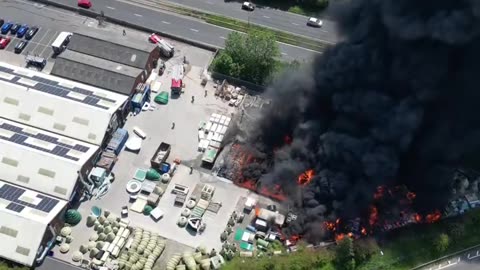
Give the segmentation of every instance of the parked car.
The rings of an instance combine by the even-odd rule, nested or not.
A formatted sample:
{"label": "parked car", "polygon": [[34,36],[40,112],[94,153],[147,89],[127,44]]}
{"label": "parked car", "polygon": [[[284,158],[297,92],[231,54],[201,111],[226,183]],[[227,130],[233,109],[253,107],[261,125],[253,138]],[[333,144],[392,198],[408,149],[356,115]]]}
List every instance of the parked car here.
{"label": "parked car", "polygon": [[28,40],[32,39],[38,31],[39,29],[37,27],[33,27],[31,28],[26,32],[25,37]]}
{"label": "parked car", "polygon": [[2,34],[7,34],[13,25],[12,23],[8,22],[6,24],[5,22],[2,26],[1,31]]}
{"label": "parked car", "polygon": [[256,8],[255,7],[252,2],[243,2],[242,7],[243,10],[252,11]]}
{"label": "parked car", "polygon": [[307,21],[307,25],[309,26],[316,27],[322,27],[323,23],[323,21],[317,18],[312,17]]}
{"label": "parked car", "polygon": [[9,43],[11,39],[10,37],[3,37],[1,38],[0,39],[0,49],[2,49],[6,48],[6,47]]}
{"label": "parked car", "polygon": [[88,9],[92,7],[92,4],[90,0],[78,0],[77,4],[78,6],[79,7],[80,7]]}
{"label": "parked car", "polygon": [[25,35],[29,28],[28,25],[25,24],[21,26],[17,32],[17,36],[18,38],[22,38]]}
{"label": "parked car", "polygon": [[16,34],[19,29],[20,29],[21,25],[19,24],[14,24],[10,29],[10,33],[12,34]]}
{"label": "parked car", "polygon": [[24,40],[22,40],[16,44],[14,50],[14,52],[18,54],[22,52],[27,45],[28,43],[28,41]]}
{"label": "parked car", "polygon": [[4,20],[2,19],[0,19],[0,27],[4,24]]}
{"label": "parked car", "polygon": [[157,43],[161,41],[162,39],[161,37],[154,33],[152,33],[149,37],[149,41],[156,44]]}

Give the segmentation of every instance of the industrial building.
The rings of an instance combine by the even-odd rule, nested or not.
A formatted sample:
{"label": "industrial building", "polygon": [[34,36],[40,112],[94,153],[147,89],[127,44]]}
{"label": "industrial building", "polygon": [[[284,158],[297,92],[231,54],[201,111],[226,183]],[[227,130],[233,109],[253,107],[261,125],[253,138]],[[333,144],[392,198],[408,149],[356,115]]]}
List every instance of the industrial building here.
{"label": "industrial building", "polygon": [[69,138],[12,121],[6,119],[0,118],[0,180],[4,181],[54,196],[68,201],[72,198],[78,186],[77,181],[79,177],[79,171],[85,177],[93,165],[93,160],[99,151],[98,146]]}
{"label": "industrial building", "polygon": [[57,77],[0,62],[0,106],[0,116],[15,121],[97,145],[102,145],[119,126],[123,125],[126,114],[125,108],[127,96],[118,94]]}
{"label": "industrial building", "polygon": [[146,80],[146,73],[141,69],[116,63],[111,61],[99,58],[73,51],[67,50],[57,57],[51,74],[65,78],[86,83],[108,90],[126,95],[130,95],[136,85]]}
{"label": "industrial building", "polygon": [[104,35],[92,32],[84,32],[80,31],[73,34],[66,51],[59,56],[55,63],[51,74],[72,80],[82,82],[111,91],[131,96],[137,84],[146,80],[155,66],[155,63],[160,56],[160,50],[157,46],[144,42],[133,42],[120,36]]}
{"label": "industrial building", "polygon": [[24,265],[31,266],[35,265],[36,261],[41,261],[46,255],[50,246],[55,243],[55,233],[58,229],[58,217],[62,217],[67,202],[33,191],[24,189],[15,185],[0,181],[0,243],[0,257],[8,259]]}

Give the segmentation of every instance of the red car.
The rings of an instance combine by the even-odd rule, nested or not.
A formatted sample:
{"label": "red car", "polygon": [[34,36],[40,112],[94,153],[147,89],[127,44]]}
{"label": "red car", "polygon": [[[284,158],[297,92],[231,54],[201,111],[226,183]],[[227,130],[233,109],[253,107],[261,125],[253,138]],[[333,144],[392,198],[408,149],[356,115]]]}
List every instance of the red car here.
{"label": "red car", "polygon": [[2,49],[6,48],[6,47],[9,43],[11,39],[10,37],[3,37],[1,38],[0,39],[0,49]]}
{"label": "red car", "polygon": [[156,34],[152,33],[149,37],[149,41],[156,44],[157,43],[159,43],[162,39],[161,37]]}
{"label": "red car", "polygon": [[78,0],[77,4],[78,6],[79,7],[80,7],[88,9],[92,7],[92,4],[90,0]]}

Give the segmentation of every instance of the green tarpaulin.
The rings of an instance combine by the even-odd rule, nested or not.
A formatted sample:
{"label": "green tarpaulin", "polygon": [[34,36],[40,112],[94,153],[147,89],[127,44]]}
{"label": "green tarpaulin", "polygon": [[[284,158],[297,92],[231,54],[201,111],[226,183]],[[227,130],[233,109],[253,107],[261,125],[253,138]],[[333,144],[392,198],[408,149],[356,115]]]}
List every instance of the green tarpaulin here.
{"label": "green tarpaulin", "polygon": [[250,251],[254,249],[253,248],[252,244],[246,242],[243,242],[240,244],[240,248],[244,250]]}
{"label": "green tarpaulin", "polygon": [[244,231],[244,230],[239,228],[238,230],[237,228],[234,238],[236,241],[240,241],[242,238]]}
{"label": "green tarpaulin", "polygon": [[156,97],[155,95],[154,101],[161,104],[167,104],[169,100],[169,93],[165,91],[160,92]]}

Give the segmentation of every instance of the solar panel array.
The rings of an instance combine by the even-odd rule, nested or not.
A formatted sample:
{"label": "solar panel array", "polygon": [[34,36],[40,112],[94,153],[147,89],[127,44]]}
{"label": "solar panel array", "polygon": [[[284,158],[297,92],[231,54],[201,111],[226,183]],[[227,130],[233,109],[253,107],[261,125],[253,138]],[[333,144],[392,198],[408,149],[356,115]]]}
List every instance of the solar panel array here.
{"label": "solar panel array", "polygon": [[[107,110],[110,108],[106,106],[100,104],[102,100],[110,103],[114,103],[117,101],[96,95],[92,91],[77,87],[69,88],[61,85],[56,81],[50,80],[42,77],[36,76],[30,77],[23,75],[15,73],[13,69],[8,68],[0,66],[0,72],[7,73],[15,77],[10,79],[6,78],[0,76],[0,80],[24,86],[30,89],[34,89],[39,91],[45,93],[53,95],[78,102],[99,108]],[[87,96],[82,100],[68,96],[71,91],[77,93]],[[31,80],[38,82],[33,86],[29,85],[19,80],[23,79],[21,78]]]}
{"label": "solar panel array", "polygon": [[[35,149],[74,161],[79,161],[79,158],[66,155],[72,149],[84,153],[88,152],[90,148],[84,145],[79,144],[75,144],[74,146],[59,142],[58,138],[43,134],[39,131],[36,135],[25,132],[22,127],[19,127],[11,124],[5,123],[0,124],[0,129],[8,130],[14,133],[10,138],[0,135],[0,139],[8,141],[31,148]],[[29,138],[33,138],[47,142],[55,145],[54,149],[48,149],[27,143],[26,140]]]}
{"label": "solar panel array", "polygon": [[20,200],[20,197],[24,194],[26,190],[9,184],[4,184],[0,189],[0,198],[11,202],[7,205],[6,209],[16,212],[20,213],[26,207],[36,209],[43,212],[48,213],[58,204],[59,200],[55,199],[39,194],[36,195],[36,198],[40,199],[40,201],[37,205]]}

